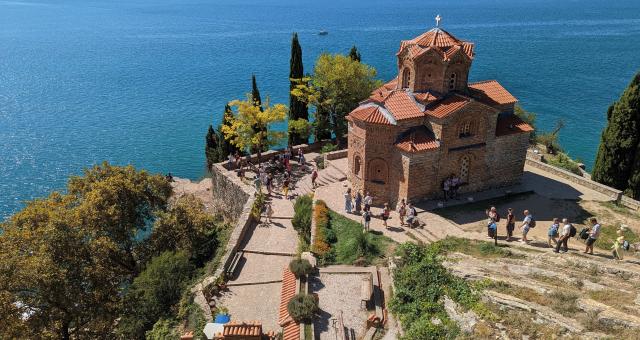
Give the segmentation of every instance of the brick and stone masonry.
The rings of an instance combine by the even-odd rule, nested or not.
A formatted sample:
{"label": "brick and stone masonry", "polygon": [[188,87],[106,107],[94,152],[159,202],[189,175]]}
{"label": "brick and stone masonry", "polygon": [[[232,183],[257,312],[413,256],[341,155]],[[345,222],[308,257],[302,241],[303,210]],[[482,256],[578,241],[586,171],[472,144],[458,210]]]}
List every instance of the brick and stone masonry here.
{"label": "brick and stone masonry", "polygon": [[442,182],[452,174],[462,179],[461,192],[471,192],[517,183],[523,174],[529,135],[533,129],[514,114],[515,98],[495,80],[468,83],[468,75],[474,56],[474,43],[460,40],[441,28],[434,28],[411,40],[402,41],[397,56],[398,76],[376,90],[348,115],[348,147],[349,179],[354,189],[370,192],[376,199],[376,205],[386,201],[393,204],[404,198],[411,200],[442,196]]}

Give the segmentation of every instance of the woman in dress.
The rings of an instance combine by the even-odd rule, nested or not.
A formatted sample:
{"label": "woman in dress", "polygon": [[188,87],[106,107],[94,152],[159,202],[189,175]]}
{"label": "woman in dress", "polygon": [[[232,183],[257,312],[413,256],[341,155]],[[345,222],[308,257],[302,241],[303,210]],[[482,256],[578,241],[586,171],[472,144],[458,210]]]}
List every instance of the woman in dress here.
{"label": "woman in dress", "polygon": [[351,188],[348,188],[344,195],[345,201],[345,210],[347,213],[351,213],[352,211],[352,203]]}

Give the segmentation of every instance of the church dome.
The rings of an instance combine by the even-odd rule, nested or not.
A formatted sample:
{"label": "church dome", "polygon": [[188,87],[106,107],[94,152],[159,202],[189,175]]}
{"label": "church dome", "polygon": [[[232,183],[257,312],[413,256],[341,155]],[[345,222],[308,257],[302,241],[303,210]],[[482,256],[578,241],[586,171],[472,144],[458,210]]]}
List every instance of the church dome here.
{"label": "church dome", "polygon": [[459,50],[462,50],[471,60],[473,57],[473,50],[474,44],[470,42],[464,41],[457,38],[448,32],[438,27],[436,27],[410,40],[402,40],[398,55],[406,48],[408,48],[413,57],[417,57],[431,48],[434,48],[439,51],[444,55],[444,59],[449,59],[449,57]]}

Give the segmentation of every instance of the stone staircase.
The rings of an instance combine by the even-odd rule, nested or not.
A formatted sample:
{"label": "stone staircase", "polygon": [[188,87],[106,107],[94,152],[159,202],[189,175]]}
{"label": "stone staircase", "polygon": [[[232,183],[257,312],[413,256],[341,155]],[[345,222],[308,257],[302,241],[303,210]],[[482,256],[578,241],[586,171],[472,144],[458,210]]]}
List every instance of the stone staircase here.
{"label": "stone staircase", "polygon": [[[328,185],[333,183],[340,182],[346,180],[347,176],[340,170],[329,163],[327,167],[318,171],[318,178],[316,179],[316,183],[317,187],[322,186]],[[295,183],[295,186],[292,192],[295,197],[309,194],[314,191],[311,180],[311,174],[307,174]]]}

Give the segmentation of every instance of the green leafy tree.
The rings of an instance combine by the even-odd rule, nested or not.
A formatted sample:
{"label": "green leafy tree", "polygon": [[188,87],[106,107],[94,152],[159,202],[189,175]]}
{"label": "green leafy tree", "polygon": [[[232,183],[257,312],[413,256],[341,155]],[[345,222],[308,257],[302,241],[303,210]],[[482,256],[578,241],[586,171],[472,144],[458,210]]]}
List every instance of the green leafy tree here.
{"label": "green leafy tree", "polygon": [[640,141],[640,74],[638,72],[625,90],[619,100],[609,107],[607,114],[607,125],[603,131],[593,171],[592,178],[596,181],[627,192],[636,198],[640,198],[640,155],[639,145]]}
{"label": "green leafy tree", "polygon": [[173,306],[177,304],[194,271],[194,266],[189,260],[189,255],[184,252],[171,252],[167,251],[152,259],[145,270],[135,279],[127,291],[123,301],[123,312],[118,324],[117,332],[120,337],[126,339],[139,339],[144,338],[147,331],[151,330],[158,319],[162,317],[169,317]]}
{"label": "green leafy tree", "polygon": [[110,266],[116,268],[121,268],[124,274],[134,276],[139,273],[140,265],[145,259],[140,258],[137,251],[142,242],[140,236],[146,233],[153,222],[155,212],[166,209],[172,190],[170,183],[161,175],[153,175],[143,170],[138,172],[133,166],[119,167],[105,162],[101,165],[85,170],[84,176],[71,177],[68,185],[68,193],[77,199],[76,210],[80,219],[79,223],[90,233],[91,239],[90,245],[95,247],[95,254],[99,260],[96,265]]}
{"label": "green leafy tree", "polygon": [[[368,97],[373,90],[381,85],[380,81],[375,79],[376,73],[375,69],[369,66],[353,60],[347,56],[336,54],[335,55],[324,53],[316,60],[313,77],[301,79],[292,91],[293,95],[317,108],[316,114],[326,112],[328,115],[327,119],[336,138],[341,142],[346,131],[346,125],[345,116],[358,106],[359,102]],[[324,117],[315,117],[319,121],[323,121]]]}
{"label": "green leafy tree", "polygon": [[[289,105],[289,144],[295,145],[303,143],[308,143],[309,134],[299,134],[300,131],[296,129],[291,129],[291,123],[303,120],[308,122],[309,118],[307,104],[292,94],[290,92]],[[289,76],[290,80],[290,91],[294,89],[297,81],[304,77],[304,73],[302,57],[302,50],[298,40],[298,36],[295,32],[292,37],[290,64],[290,72]]]}
{"label": "green leafy tree", "polygon": [[[278,144],[285,136],[284,132],[276,131],[270,128],[272,124],[284,121],[287,111],[286,105],[278,104],[271,106],[268,99],[263,108],[255,105],[251,95],[247,95],[247,101],[235,100],[229,104],[236,112],[230,125],[223,125],[222,129],[225,139],[230,141],[237,148],[245,151],[256,150],[261,151]],[[255,129],[256,126],[265,127],[262,129]]]}
{"label": "green leafy tree", "polygon": [[361,55],[359,51],[357,49],[355,45],[353,45],[349,52],[349,57],[353,60],[359,62],[361,62]]}
{"label": "green leafy tree", "polygon": [[84,176],[71,177],[67,186],[67,194],[54,192],[47,198],[33,200],[1,226],[4,232],[0,238],[0,318],[4,322],[0,330],[1,338],[108,338],[119,312],[122,288],[127,286],[142,267],[144,260],[140,255],[143,241],[138,238],[154,220],[156,211],[165,209],[172,189],[164,177],[137,170],[130,166],[118,167],[105,163],[85,171]]}
{"label": "green leafy tree", "polygon": [[[311,134],[314,126],[305,119],[297,119],[295,120],[289,120],[288,123],[289,136],[291,137],[293,135],[300,137],[300,142],[304,143],[308,142],[308,138],[309,138]],[[293,143],[298,143],[297,141]]]}
{"label": "green leafy tree", "polygon": [[151,249],[157,254],[166,251],[170,251],[178,249],[187,253],[194,264],[199,267],[203,265],[211,257],[218,245],[217,240],[217,234],[219,229],[213,216],[205,211],[203,201],[192,195],[186,195],[181,197],[165,212],[158,212],[156,220],[149,241]]}

